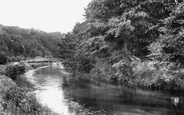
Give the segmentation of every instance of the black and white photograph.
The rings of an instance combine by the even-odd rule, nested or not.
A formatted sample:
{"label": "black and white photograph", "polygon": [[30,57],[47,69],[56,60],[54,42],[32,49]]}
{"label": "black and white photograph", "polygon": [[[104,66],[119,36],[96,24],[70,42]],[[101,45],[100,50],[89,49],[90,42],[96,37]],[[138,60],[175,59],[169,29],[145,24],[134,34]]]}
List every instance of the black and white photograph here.
{"label": "black and white photograph", "polygon": [[0,0],[0,115],[184,115],[184,0]]}

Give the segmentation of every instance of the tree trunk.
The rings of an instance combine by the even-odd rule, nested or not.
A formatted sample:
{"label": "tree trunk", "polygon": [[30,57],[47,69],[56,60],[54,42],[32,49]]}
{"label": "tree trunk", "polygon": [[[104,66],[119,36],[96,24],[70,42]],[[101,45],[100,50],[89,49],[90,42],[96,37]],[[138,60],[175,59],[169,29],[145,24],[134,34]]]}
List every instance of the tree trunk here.
{"label": "tree trunk", "polygon": [[129,53],[127,44],[127,40],[125,38],[124,40],[124,50],[125,56],[127,60],[127,63],[130,64],[131,62],[131,58],[130,57],[131,55]]}
{"label": "tree trunk", "polygon": [[128,55],[127,42],[126,38],[125,40],[124,38],[124,50],[126,55]]}

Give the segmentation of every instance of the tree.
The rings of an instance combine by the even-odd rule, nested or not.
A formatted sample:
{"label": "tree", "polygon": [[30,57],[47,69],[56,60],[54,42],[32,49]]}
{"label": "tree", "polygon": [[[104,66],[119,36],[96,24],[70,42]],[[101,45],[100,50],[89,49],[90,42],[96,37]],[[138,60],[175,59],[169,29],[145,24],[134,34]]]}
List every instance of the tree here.
{"label": "tree", "polygon": [[[180,4],[179,0],[176,5],[172,7],[172,11],[169,16],[163,19],[162,21],[163,25],[159,27],[160,34],[161,33],[158,40],[151,44],[150,47],[152,52],[157,52],[157,58],[158,56],[162,59],[165,58],[165,60],[170,61],[177,63],[183,63],[184,57],[184,37],[183,39],[184,31],[184,25],[183,27],[184,22],[183,17],[184,19],[184,2],[181,2]],[[157,44],[157,50],[154,49],[155,45],[153,44]]]}
{"label": "tree", "polygon": [[[183,1],[179,0],[92,0],[89,4],[85,11],[86,21],[82,23],[77,23],[73,30],[70,34],[70,37],[65,40],[67,41],[61,43],[64,47],[62,52],[67,52],[63,55],[68,62],[76,62],[72,64],[79,70],[83,66],[90,65],[91,68],[89,70],[97,69],[101,71],[100,67],[97,66],[102,63],[110,68],[114,65],[117,74],[123,67],[125,71],[123,73],[130,77],[131,73],[131,65],[138,57],[141,61],[154,59],[157,60],[177,62],[177,60],[182,63],[183,57],[183,48],[184,44],[183,37]],[[67,48],[73,46],[70,53]]]}
{"label": "tree", "polygon": [[56,57],[58,56],[58,46],[57,44],[59,43],[60,39],[63,36],[59,33],[47,33],[39,30],[31,29],[23,29],[18,27],[10,26],[1,26],[1,29],[2,33],[0,36],[0,51],[5,54],[8,55],[15,56],[13,57],[22,56],[27,57],[27,56],[31,57],[38,56],[52,55]]}

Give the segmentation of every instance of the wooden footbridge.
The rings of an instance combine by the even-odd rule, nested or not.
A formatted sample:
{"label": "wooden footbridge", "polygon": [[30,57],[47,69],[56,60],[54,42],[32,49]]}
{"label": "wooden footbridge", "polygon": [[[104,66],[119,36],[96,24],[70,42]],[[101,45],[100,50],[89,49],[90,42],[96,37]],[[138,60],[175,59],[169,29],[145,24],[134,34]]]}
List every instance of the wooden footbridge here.
{"label": "wooden footbridge", "polygon": [[36,58],[28,60],[25,61],[29,64],[33,64],[44,63],[50,63],[57,62],[61,61],[57,58]]}
{"label": "wooden footbridge", "polygon": [[36,58],[27,60],[24,61],[24,64],[35,67],[40,66],[50,65],[54,63],[58,63],[58,64],[62,62],[57,58],[46,58],[38,57],[40,58]]}

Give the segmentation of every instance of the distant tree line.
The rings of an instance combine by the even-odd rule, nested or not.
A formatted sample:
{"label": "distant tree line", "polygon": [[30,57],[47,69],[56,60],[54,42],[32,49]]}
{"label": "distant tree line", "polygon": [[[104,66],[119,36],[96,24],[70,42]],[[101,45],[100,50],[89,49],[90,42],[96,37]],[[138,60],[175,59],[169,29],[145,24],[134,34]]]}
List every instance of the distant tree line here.
{"label": "distant tree line", "polygon": [[0,25],[0,64],[6,63],[8,61],[13,61],[20,60],[23,58],[27,57],[31,57],[42,56],[42,57],[47,56],[52,56],[57,57],[58,55],[58,44],[63,35],[60,33],[59,32],[47,33],[43,31],[32,29],[25,29],[17,27],[11,26],[6,26]]}

